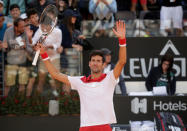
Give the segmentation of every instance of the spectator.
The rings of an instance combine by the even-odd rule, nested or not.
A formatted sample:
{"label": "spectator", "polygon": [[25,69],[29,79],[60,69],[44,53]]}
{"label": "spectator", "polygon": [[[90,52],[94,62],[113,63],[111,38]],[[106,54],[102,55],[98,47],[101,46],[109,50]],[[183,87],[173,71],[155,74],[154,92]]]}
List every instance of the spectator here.
{"label": "spectator", "polygon": [[0,42],[4,41],[3,40],[4,34],[7,28],[7,24],[5,23],[4,22],[5,18],[4,20],[4,15],[0,13]]}
{"label": "spectator", "polygon": [[11,7],[11,6],[15,4],[19,6],[20,11],[20,15],[21,14],[25,13],[27,1],[29,0],[3,0],[4,2],[4,13],[6,16],[10,16],[11,14],[9,11],[9,10]]}
{"label": "spectator", "polygon": [[77,17],[77,15],[73,10],[69,9],[67,9],[64,14],[65,16],[65,17],[60,28],[62,32],[62,38],[63,36],[62,43],[61,45],[65,48],[74,48],[79,51],[82,51],[83,47],[82,43],[81,42],[80,43],[81,39],[85,39],[85,38],[81,33],[80,31],[75,29],[75,25]]}
{"label": "spectator", "polygon": [[4,2],[0,0],[0,13],[3,14],[4,4]]}
{"label": "spectator", "polygon": [[[2,17],[4,17],[3,23],[7,25],[7,27],[13,26],[11,25],[13,24],[9,24],[6,22],[10,19],[8,17],[4,15],[3,11],[4,9],[4,2],[0,0],[0,14],[5,16]],[[3,38],[2,35],[1,37]]]}
{"label": "spectator", "polygon": [[148,91],[152,91],[153,89],[153,87],[161,86],[165,86],[167,90],[168,95],[174,95],[176,90],[176,84],[175,75],[172,70],[173,64],[173,56],[172,56],[168,54],[167,54],[163,56],[161,60],[161,64],[157,67],[155,67],[150,71],[148,76],[146,80],[146,87]]}
{"label": "spectator", "polygon": [[[34,53],[32,49],[32,52],[27,52],[27,56],[28,60],[27,63],[27,67],[29,71],[29,78],[28,83],[26,89],[27,89],[26,94],[27,97],[30,97],[32,93],[33,89],[36,79],[36,78],[38,75],[37,69],[38,70],[37,66],[33,66],[32,63],[34,57]],[[28,38],[31,38],[33,35],[33,31],[31,31],[30,26],[31,25],[27,24],[25,26],[25,31],[27,35]],[[28,41],[32,42],[32,40],[30,40]],[[29,46],[31,46],[30,44]]]}
{"label": "spectator", "polygon": [[[28,22],[27,24],[25,21],[25,31],[27,35],[28,39],[29,37],[29,42],[32,43],[32,35],[33,37],[35,33],[38,28],[39,28],[38,17],[37,11],[34,9],[32,9],[27,12],[28,16],[29,15],[26,19]],[[29,71],[29,78],[28,83],[26,89],[27,89],[26,94],[27,97],[30,97],[32,93],[33,89],[36,79],[38,73],[37,71],[37,67],[33,66],[32,67],[32,62],[34,57],[33,50],[31,51],[33,52],[27,52],[27,56],[28,60],[27,63],[27,67]],[[29,46],[31,46],[30,44]]]}
{"label": "spectator", "polygon": [[57,0],[56,7],[57,5],[58,11],[58,26],[61,22],[62,24],[62,21],[64,17],[64,11],[66,10],[67,6],[67,4],[65,0]]}
{"label": "spectator", "polygon": [[30,29],[32,32],[32,36],[34,36],[35,32],[38,30],[39,26],[39,18],[37,10],[33,8],[31,8],[27,10],[27,14],[30,24]]}
{"label": "spectator", "polygon": [[50,4],[54,4],[55,3],[49,0],[35,0],[33,1],[28,4],[28,9],[33,8],[34,7],[38,12],[39,16],[40,16],[44,9],[44,8]]}
{"label": "spectator", "polygon": [[[64,11],[64,16],[65,16],[61,25],[60,28],[62,32],[62,37],[63,37],[61,46],[64,48],[73,48],[77,50],[78,51],[82,51],[83,49],[83,39],[85,39],[85,35],[84,37],[79,30],[75,29],[75,24],[77,19],[77,15],[78,16],[76,12],[75,12],[71,9],[66,9],[65,13]],[[61,67],[65,69],[64,70],[66,69],[69,61],[67,60],[66,55],[66,49],[61,55]],[[63,85],[62,89],[68,94],[70,93],[70,88],[65,85]]]}
{"label": "spectator", "polygon": [[26,13],[22,14],[21,13],[20,18],[22,18],[25,22],[26,27],[29,23],[29,18],[28,18]]}
{"label": "spectator", "polygon": [[7,24],[12,25],[13,25],[14,20],[20,17],[20,7],[16,4],[12,4],[10,7],[10,13],[11,17],[8,17],[8,19],[6,21]]}
{"label": "spectator", "polygon": [[67,0],[67,3],[68,9],[74,10],[73,11],[76,15],[75,29],[76,29],[80,30],[81,26],[82,17],[80,13],[79,9],[77,5],[77,0]]}
{"label": "spectator", "polygon": [[[60,55],[58,51],[57,53],[57,48],[60,48],[61,43],[62,39],[62,34],[60,29],[56,27],[55,27],[51,33],[48,36],[45,40],[44,43],[46,49],[50,57],[51,62],[53,63],[58,70],[60,70]],[[43,92],[43,86],[45,82],[47,74],[48,74],[43,62],[40,59],[39,64],[39,69],[38,67],[39,74],[39,78],[37,87],[37,91],[39,94]],[[41,35],[42,37],[42,32],[40,28],[36,31],[36,32],[33,38],[32,39],[32,45],[35,45],[38,41],[40,37]],[[53,93],[56,97],[58,94],[56,90],[57,86],[55,81],[53,80],[55,79],[52,79],[49,81],[51,86],[53,90]]]}
{"label": "spectator", "polygon": [[161,5],[160,18],[160,22],[161,22],[160,24],[161,34],[165,36],[171,35],[172,34],[172,30],[171,26],[173,22],[173,28],[175,29],[176,33],[177,36],[181,36],[182,34],[182,25],[183,15],[183,11],[182,7],[181,0],[163,0]]}
{"label": "spectator", "polygon": [[[136,6],[138,1],[136,0],[131,0],[131,10],[132,12],[136,12]],[[140,0],[140,1],[143,11],[147,11],[148,10],[147,5],[147,0]]]}
{"label": "spectator", "polygon": [[89,11],[92,15],[93,13],[94,20],[96,20],[96,24],[95,22],[94,27],[92,31],[94,34],[96,31],[96,36],[101,36],[106,34],[105,30],[108,29],[112,28],[114,25],[114,13],[118,12],[117,11],[117,7],[116,0],[90,0],[89,3]]}
{"label": "spectator", "polygon": [[[116,64],[111,63],[111,56],[112,58],[111,53],[112,53],[109,49],[105,48],[102,48],[101,50],[103,53],[105,57],[104,68],[104,69],[103,73],[107,73],[114,69],[115,65]],[[119,83],[118,83],[120,87],[122,94],[124,97],[126,94],[126,88],[124,79],[120,74],[119,79]]]}
{"label": "spectator", "polygon": [[16,18],[14,22],[14,26],[7,29],[4,36],[3,43],[3,48],[5,48],[7,52],[7,64],[5,67],[5,88],[4,92],[5,96],[9,96],[8,95],[10,88],[11,87],[16,85],[16,77],[18,73],[19,79],[18,77],[19,88],[18,90],[20,94],[23,94],[25,91],[25,85],[27,84],[28,80],[28,71],[26,67],[27,59],[26,51],[29,51],[29,46],[28,48],[29,43],[28,39],[24,31],[25,23],[23,19],[19,18]]}

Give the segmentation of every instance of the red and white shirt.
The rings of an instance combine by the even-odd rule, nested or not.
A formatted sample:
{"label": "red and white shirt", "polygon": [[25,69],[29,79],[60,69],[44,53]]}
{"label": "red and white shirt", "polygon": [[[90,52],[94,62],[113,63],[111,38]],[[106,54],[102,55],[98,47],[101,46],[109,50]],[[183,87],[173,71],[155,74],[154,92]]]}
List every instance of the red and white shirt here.
{"label": "red and white shirt", "polygon": [[71,84],[71,88],[78,91],[80,97],[81,109],[81,127],[99,125],[116,123],[116,118],[114,110],[113,101],[113,96],[115,87],[118,82],[119,81],[114,78],[113,70],[106,74],[102,74],[100,78],[95,79],[91,79],[91,77],[74,77],[68,76],[68,78]]}

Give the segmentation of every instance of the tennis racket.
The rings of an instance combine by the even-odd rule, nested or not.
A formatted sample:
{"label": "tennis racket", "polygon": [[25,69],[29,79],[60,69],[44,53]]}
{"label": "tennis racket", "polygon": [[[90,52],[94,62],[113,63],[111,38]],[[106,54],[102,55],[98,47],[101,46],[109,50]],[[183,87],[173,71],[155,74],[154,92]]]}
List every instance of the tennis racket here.
{"label": "tennis racket", "polygon": [[[43,44],[48,35],[51,33],[56,25],[58,19],[57,15],[58,17],[58,11],[56,7],[57,6],[52,5],[48,5],[43,11],[40,17],[39,24],[39,28],[41,29],[42,33],[42,34],[37,42],[37,43],[41,43]],[[37,52],[36,50],[35,56],[33,60],[32,65],[34,65],[35,66],[37,62],[40,52],[40,50],[38,50]]]}

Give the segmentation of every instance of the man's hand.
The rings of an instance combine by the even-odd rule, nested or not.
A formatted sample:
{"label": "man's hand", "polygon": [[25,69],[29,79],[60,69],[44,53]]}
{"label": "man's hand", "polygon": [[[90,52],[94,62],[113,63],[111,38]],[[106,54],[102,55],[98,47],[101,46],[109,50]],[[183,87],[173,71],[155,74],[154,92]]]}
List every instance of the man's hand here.
{"label": "man's hand", "polygon": [[114,33],[116,36],[117,37],[120,39],[122,39],[126,38],[125,34],[126,35],[125,23],[124,22],[119,20],[119,21],[116,22],[116,27],[115,27],[112,29]]}
{"label": "man's hand", "polygon": [[63,47],[61,45],[58,49],[57,47],[57,51],[59,54],[63,52]]}
{"label": "man's hand", "polygon": [[40,43],[38,43],[34,46],[34,50],[37,50],[35,51],[40,50],[40,54],[42,54],[46,52],[46,49],[44,45]]}
{"label": "man's hand", "polygon": [[72,47],[76,49],[78,51],[82,51],[83,49],[84,48],[80,45],[76,44],[72,44]]}

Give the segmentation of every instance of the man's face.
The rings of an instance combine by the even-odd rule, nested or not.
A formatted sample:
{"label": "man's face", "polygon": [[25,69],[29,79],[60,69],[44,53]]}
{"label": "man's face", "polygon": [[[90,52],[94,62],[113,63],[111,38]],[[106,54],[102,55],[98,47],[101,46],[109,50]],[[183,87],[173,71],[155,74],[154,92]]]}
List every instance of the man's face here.
{"label": "man's face", "polygon": [[38,24],[38,22],[39,18],[37,14],[34,14],[30,16],[30,23],[37,26]]}
{"label": "man's face", "polygon": [[19,20],[18,25],[19,26],[15,27],[17,33],[21,34],[24,33],[25,27],[25,22],[24,21],[20,21]]}
{"label": "man's face", "polygon": [[164,73],[166,73],[170,65],[170,62],[168,61],[164,61],[162,64],[162,69]]}
{"label": "man's face", "polygon": [[89,62],[89,66],[92,73],[99,73],[103,71],[104,65],[102,59],[102,57],[98,55],[94,56],[92,56],[90,61]]}
{"label": "man's face", "polygon": [[13,19],[19,18],[20,16],[20,9],[19,8],[15,8],[11,10],[10,13]]}

